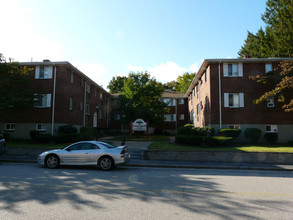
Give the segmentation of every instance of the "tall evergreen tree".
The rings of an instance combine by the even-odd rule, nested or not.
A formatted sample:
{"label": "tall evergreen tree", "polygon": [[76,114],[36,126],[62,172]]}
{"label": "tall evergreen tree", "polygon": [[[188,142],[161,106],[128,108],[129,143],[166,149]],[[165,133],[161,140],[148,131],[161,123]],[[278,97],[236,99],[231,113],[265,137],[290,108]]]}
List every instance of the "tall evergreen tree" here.
{"label": "tall evergreen tree", "polygon": [[238,53],[242,57],[253,57],[257,58],[276,57],[293,57],[293,0],[267,0],[265,13],[262,15],[262,19],[266,25],[265,32],[262,28],[255,34],[248,32],[248,34],[244,44]]}

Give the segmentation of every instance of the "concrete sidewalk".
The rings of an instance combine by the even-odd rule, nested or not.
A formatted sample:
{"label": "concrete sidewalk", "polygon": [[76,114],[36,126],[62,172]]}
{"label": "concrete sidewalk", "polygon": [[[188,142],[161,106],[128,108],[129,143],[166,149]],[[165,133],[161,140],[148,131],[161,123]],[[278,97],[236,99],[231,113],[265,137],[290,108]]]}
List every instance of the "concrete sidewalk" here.
{"label": "concrete sidewalk", "polygon": [[[174,161],[152,160],[130,159],[130,162],[124,166],[145,167],[154,167],[177,168],[184,168],[207,169],[228,169],[251,170],[259,170],[280,171],[293,171],[293,165],[266,164],[258,163],[242,163],[220,162],[206,162],[184,161]],[[18,149],[13,150],[9,150],[7,154],[0,155],[0,163],[6,162],[15,163],[37,163],[37,155],[46,149],[36,149],[34,152],[30,149],[24,152]],[[138,149],[133,146],[132,149]]]}

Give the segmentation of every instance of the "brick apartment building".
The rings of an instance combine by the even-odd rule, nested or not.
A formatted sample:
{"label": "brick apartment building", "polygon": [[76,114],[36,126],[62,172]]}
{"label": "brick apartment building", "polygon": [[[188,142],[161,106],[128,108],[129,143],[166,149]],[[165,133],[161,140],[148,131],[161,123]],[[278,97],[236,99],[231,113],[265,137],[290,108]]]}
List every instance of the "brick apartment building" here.
{"label": "brick apartment building", "polygon": [[[29,131],[36,130],[54,135],[59,127],[63,125],[72,125],[78,128],[85,126],[94,126],[98,123],[98,127],[109,128],[111,107],[111,95],[70,63],[68,62],[51,62],[47,59],[42,62],[22,62],[18,64],[33,68],[29,74],[31,78],[30,87],[33,88],[39,98],[38,104],[32,108],[29,114],[24,117],[20,117],[10,121],[0,121],[0,128],[4,133],[9,133],[11,138],[29,138]],[[97,111],[99,115],[97,116]]]}
{"label": "brick apartment building", "polygon": [[[155,128],[150,128],[150,133],[157,132],[167,132],[174,135],[177,131],[178,127],[185,125],[188,121],[188,101],[184,93],[175,92],[169,91],[165,91],[160,99],[162,101],[168,104],[169,112],[165,116],[164,121],[162,125]],[[113,94],[113,99],[114,97],[112,108],[112,116],[113,120],[111,122],[111,128],[120,129],[122,128],[122,124],[121,120],[124,116],[119,110],[119,104],[117,101],[119,94]],[[125,129],[129,129],[129,122],[123,125]]]}
{"label": "brick apartment building", "polygon": [[187,98],[184,93],[169,91],[165,91],[162,95],[161,100],[164,102],[168,104],[169,112],[169,113],[165,115],[164,123],[162,129],[163,127],[163,130],[171,134],[176,134],[179,127],[183,126],[188,123],[189,119],[188,118],[188,102]]}
{"label": "brick apartment building", "polygon": [[276,102],[273,97],[266,102],[268,103],[254,104],[252,102],[267,90],[263,85],[249,79],[249,74],[256,74],[267,73],[277,67],[280,62],[289,59],[279,58],[250,58],[246,59],[205,59],[198,72],[185,95],[188,99],[188,104],[190,121],[197,127],[206,126],[212,126],[217,130],[221,128],[238,128],[242,130],[241,135],[238,139],[239,141],[244,140],[244,132],[246,128],[258,128],[262,130],[262,136],[267,132],[278,132],[278,142],[286,142],[293,139],[293,113],[284,112],[281,107],[281,104]]}

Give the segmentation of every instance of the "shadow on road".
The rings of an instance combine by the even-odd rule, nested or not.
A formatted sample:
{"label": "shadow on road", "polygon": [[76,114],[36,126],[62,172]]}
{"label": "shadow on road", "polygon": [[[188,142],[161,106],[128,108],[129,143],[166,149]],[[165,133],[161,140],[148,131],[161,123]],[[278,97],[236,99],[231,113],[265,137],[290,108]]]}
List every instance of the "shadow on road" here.
{"label": "shadow on road", "polygon": [[[260,201],[247,198],[244,200],[231,200],[230,192],[221,190],[222,185],[214,181],[214,176],[219,175],[216,170],[206,170],[206,174],[201,170],[175,169],[166,169],[134,168],[119,167],[109,172],[98,170],[94,167],[80,167],[76,166],[62,167],[58,169],[52,170],[36,165],[10,165],[5,166],[9,168],[9,172],[5,171],[1,164],[0,169],[1,176],[0,183],[0,212],[3,210],[16,213],[21,214],[19,207],[21,202],[30,202],[35,201],[44,205],[56,203],[63,201],[69,202],[73,209],[80,210],[86,206],[96,209],[101,209],[106,208],[98,199],[86,198],[90,195],[95,195],[101,197],[110,201],[114,201],[122,198],[139,200],[149,203],[159,202],[182,208],[189,212],[200,214],[208,214],[208,216],[226,219],[230,219],[231,213],[236,213],[238,217],[249,219],[255,219],[253,210],[270,210],[274,209],[279,210],[286,201],[279,202],[271,201],[272,205],[266,206]],[[271,176],[273,172],[261,172],[257,173],[253,172],[245,172],[236,174],[236,171],[231,172],[227,171],[227,175],[245,175],[258,176],[260,175]],[[227,215],[223,213],[223,209],[226,210]],[[282,177],[281,173],[275,175]],[[288,210],[281,210],[287,213]]]}

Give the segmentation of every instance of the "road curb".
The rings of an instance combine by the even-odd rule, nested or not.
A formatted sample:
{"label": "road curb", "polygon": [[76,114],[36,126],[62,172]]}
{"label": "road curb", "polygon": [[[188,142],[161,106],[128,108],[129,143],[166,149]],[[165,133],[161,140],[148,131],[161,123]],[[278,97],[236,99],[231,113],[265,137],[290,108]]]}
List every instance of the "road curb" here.
{"label": "road curb", "polygon": [[[237,170],[254,170],[273,171],[293,171],[293,168],[275,167],[259,167],[239,166],[227,166],[199,165],[184,165],[164,164],[144,164],[134,163],[130,163],[126,165],[123,165],[123,167],[142,167],[161,168],[180,168],[199,169],[210,169]],[[28,163],[33,164],[33,163],[37,164],[37,161],[25,160],[16,160],[0,159],[0,163]]]}

